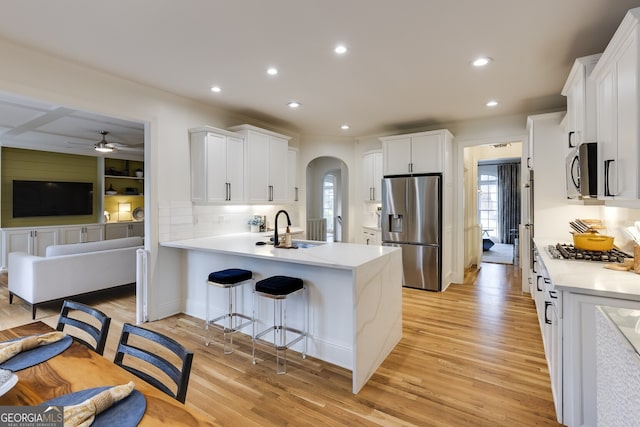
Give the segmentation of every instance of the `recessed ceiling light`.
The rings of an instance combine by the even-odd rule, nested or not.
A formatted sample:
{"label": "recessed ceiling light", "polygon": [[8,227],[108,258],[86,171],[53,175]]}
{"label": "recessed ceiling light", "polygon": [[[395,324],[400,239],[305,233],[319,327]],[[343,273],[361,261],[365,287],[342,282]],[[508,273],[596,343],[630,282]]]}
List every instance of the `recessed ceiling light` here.
{"label": "recessed ceiling light", "polygon": [[276,75],[278,74],[278,70],[275,67],[271,67],[267,69],[267,73],[270,75]]}
{"label": "recessed ceiling light", "polygon": [[475,59],[472,63],[473,66],[478,67],[482,67],[488,65],[492,60],[492,58],[488,57],[482,57]]}
{"label": "recessed ceiling light", "polygon": [[350,125],[346,124],[342,124],[344,125],[341,125],[341,129],[343,130],[347,130],[350,129]]}
{"label": "recessed ceiling light", "polygon": [[221,88],[218,86],[212,86],[211,89],[212,92],[217,93],[221,92]]}
{"label": "recessed ceiling light", "polygon": [[489,101],[485,104],[487,107],[494,107],[498,105],[498,101],[494,100],[491,100]]}
{"label": "recessed ceiling light", "polygon": [[301,106],[302,105],[298,102],[296,101],[292,101],[287,104],[290,108],[297,108]]}
{"label": "recessed ceiling light", "polygon": [[343,54],[347,52],[347,47],[343,45],[338,45],[334,48],[334,52],[338,54]]}

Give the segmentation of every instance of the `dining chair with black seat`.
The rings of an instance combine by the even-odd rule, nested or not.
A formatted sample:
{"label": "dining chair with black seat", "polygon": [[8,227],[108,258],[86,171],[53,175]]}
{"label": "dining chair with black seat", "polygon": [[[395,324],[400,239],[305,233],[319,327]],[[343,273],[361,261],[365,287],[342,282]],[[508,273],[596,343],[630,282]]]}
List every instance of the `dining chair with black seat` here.
{"label": "dining chair with black seat", "polygon": [[[183,403],[185,402],[193,358],[193,353],[171,338],[157,332],[127,323],[124,323],[114,362],[118,365],[142,379],[170,396]],[[162,380],[169,378],[175,385],[175,392]]]}
{"label": "dining chair with black seat", "polygon": [[[67,325],[72,328],[72,335],[75,340],[83,344],[97,353],[103,355],[111,320],[106,314],[99,310],[84,304],[66,299],[63,303],[56,330],[63,331]],[[73,333],[74,329],[82,331],[95,341],[95,346],[80,336]]]}

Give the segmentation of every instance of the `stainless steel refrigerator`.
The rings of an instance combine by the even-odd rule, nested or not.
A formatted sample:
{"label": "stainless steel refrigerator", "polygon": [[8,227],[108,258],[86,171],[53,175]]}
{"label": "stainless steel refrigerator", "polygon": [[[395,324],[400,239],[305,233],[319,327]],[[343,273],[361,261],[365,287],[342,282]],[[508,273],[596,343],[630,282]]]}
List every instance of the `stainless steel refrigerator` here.
{"label": "stainless steel refrigerator", "polygon": [[442,177],[440,173],[415,176],[385,177],[382,181],[382,203],[381,224],[383,245],[402,247],[402,252],[404,277],[403,286],[434,291],[441,291],[441,250],[442,232],[441,228],[442,220]]}

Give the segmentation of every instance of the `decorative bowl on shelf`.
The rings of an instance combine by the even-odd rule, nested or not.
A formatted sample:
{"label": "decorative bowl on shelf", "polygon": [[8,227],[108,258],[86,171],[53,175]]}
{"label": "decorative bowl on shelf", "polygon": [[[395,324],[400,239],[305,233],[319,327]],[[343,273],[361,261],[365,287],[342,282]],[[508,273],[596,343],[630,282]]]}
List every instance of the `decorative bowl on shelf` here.
{"label": "decorative bowl on shelf", "polygon": [[138,207],[133,211],[132,216],[135,220],[143,220],[144,218],[144,209],[140,207]]}
{"label": "decorative bowl on shelf", "polygon": [[105,191],[105,194],[108,195],[116,195],[118,194],[117,191],[113,190],[109,190]]}

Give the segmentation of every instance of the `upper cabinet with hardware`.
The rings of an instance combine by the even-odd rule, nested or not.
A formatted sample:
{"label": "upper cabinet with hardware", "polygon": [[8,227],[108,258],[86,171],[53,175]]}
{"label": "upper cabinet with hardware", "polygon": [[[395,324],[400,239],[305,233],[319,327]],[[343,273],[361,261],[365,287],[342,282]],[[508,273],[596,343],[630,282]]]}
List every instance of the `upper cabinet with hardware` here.
{"label": "upper cabinet with hardware", "polygon": [[445,172],[445,167],[451,158],[452,142],[452,134],[447,130],[432,131],[378,138],[382,141],[383,151],[383,172],[384,176],[395,175]]}
{"label": "upper cabinet with hardware", "polygon": [[591,73],[596,84],[597,102],[597,133],[599,166],[598,195],[606,200],[606,204],[617,204],[632,201],[631,207],[640,200],[640,176],[637,172],[640,162],[640,76],[639,33],[640,7],[628,12]]}
{"label": "upper cabinet with hardware", "polygon": [[246,195],[249,202],[286,202],[290,200],[291,193],[287,184],[288,176],[287,162],[289,157],[288,144],[290,137],[249,125],[238,125],[229,129],[244,136],[246,145],[245,164],[247,173],[245,183],[247,191]]}
{"label": "upper cabinet with hardware", "polygon": [[242,135],[213,127],[206,126],[190,129],[191,185],[191,200],[196,203],[219,202],[230,202],[241,201],[245,200],[244,185],[244,171],[245,142]]}
{"label": "upper cabinet with hardware", "polygon": [[567,121],[567,148],[575,147],[584,142],[597,142],[596,111],[596,86],[594,81],[591,77],[591,73],[601,55],[602,54],[596,54],[576,59],[562,91],[562,95],[567,97],[567,111],[566,115]]}
{"label": "upper cabinet with hardware", "polygon": [[383,169],[383,156],[382,151],[372,151],[364,154],[363,159],[363,181],[362,185],[363,191],[363,199],[366,201],[381,202],[381,183],[383,176],[382,167]]}
{"label": "upper cabinet with hardware", "polygon": [[288,173],[287,182],[287,187],[289,190],[289,196],[288,194],[289,201],[295,202],[299,201],[299,187],[297,179],[297,168],[298,150],[297,148],[289,147],[288,150],[288,156],[287,169]]}

